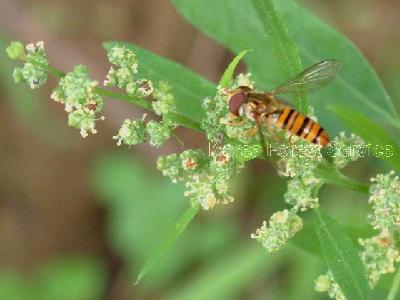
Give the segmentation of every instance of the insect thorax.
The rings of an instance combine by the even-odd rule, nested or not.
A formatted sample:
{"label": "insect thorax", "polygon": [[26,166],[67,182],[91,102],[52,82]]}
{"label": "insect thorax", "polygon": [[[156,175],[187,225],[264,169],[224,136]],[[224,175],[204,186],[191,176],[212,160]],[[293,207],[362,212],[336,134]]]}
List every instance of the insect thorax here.
{"label": "insect thorax", "polygon": [[241,116],[245,116],[247,118],[252,121],[267,122],[268,120],[268,115],[276,111],[276,109],[272,103],[271,101],[265,102],[267,101],[254,100],[250,100],[243,104],[240,109],[239,112]]}

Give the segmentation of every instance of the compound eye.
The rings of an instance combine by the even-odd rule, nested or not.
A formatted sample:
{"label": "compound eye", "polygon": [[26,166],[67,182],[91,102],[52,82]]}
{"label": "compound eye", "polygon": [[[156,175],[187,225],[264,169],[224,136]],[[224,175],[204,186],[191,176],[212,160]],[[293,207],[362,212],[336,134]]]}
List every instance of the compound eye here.
{"label": "compound eye", "polygon": [[239,116],[239,112],[240,108],[245,101],[246,98],[245,93],[241,92],[240,92],[231,96],[229,102],[229,111],[236,116]]}

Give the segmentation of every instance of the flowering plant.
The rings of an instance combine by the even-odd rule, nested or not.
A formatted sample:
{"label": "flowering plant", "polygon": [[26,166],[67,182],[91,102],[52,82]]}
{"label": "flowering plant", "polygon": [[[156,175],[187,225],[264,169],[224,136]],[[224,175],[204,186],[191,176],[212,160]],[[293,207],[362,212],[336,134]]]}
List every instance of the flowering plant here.
{"label": "flowering plant", "polygon": [[[146,109],[149,113],[138,119],[125,119],[113,138],[118,146],[131,146],[148,142],[151,146],[159,147],[172,137],[176,137],[175,130],[180,126],[203,132],[211,146],[208,152],[200,149],[188,149],[159,157],[156,164],[158,169],[174,183],[183,182],[186,189],[184,193],[191,206],[178,222],[178,228],[161,245],[143,268],[138,280],[144,276],[200,210],[210,210],[221,204],[228,204],[234,201],[230,187],[232,179],[244,169],[248,161],[258,159],[273,161],[280,176],[287,178],[287,189],[283,197],[287,207],[272,214],[252,235],[270,254],[281,250],[303,229],[306,211],[314,211],[316,231],[321,245],[322,256],[328,268],[327,273],[316,278],[315,289],[337,299],[364,299],[377,284],[383,274],[395,272],[400,256],[398,248],[398,234],[400,222],[400,181],[394,172],[376,175],[368,185],[349,178],[342,171],[350,163],[371,154],[388,162],[393,168],[398,169],[400,162],[394,155],[399,148],[396,142],[374,121],[362,114],[336,105],[331,108],[335,116],[328,123],[336,122],[339,117],[348,125],[344,129],[353,133],[338,132],[327,149],[310,144],[279,129],[263,126],[258,134],[254,122],[244,117],[236,117],[229,112],[226,91],[242,86],[263,90],[259,80],[267,76],[258,67],[260,44],[254,44],[254,55],[245,50],[236,56],[223,74],[219,83],[215,86],[180,66],[126,43],[112,42],[105,44],[109,61],[111,65],[101,88],[98,82],[90,79],[88,69],[78,64],[72,71],[65,73],[51,66],[47,59],[43,41],[25,46],[20,42],[12,42],[7,51],[9,58],[22,61],[24,66],[14,69],[15,82],[26,82],[32,90],[45,84],[50,73],[60,79],[50,98],[63,104],[68,115],[68,125],[78,129],[82,137],[97,133],[96,124],[105,118],[103,112],[104,96],[125,101]],[[259,22],[257,29],[265,31],[259,43],[263,46],[266,41],[272,43],[270,54],[284,75],[291,75],[301,70],[302,62],[296,46],[281,16],[288,9],[295,11],[297,7],[295,3],[281,4],[270,1],[252,0],[250,10],[243,10]],[[368,194],[371,211],[369,221],[376,234],[370,237],[357,239],[358,247],[348,236],[345,230],[320,207],[319,191],[325,184]],[[364,97],[359,98],[368,104],[368,113],[385,117],[398,128],[399,117],[390,109],[381,109]],[[197,25],[238,52],[236,41],[230,41],[224,32],[213,29],[213,20]],[[317,112],[304,95],[296,95],[295,106],[316,121]],[[196,24],[204,4],[199,3],[195,13],[184,2],[176,0],[176,4],[185,16]],[[252,73],[233,75],[237,65],[245,56]],[[158,76],[147,70],[141,71],[141,60],[153,60]],[[385,93],[372,75],[368,77],[379,92]],[[355,49],[348,52],[355,56],[361,66],[364,62]],[[400,283],[400,274],[393,283],[394,294]],[[346,84],[352,85],[351,74],[346,71]],[[192,94],[182,87],[186,83],[195,90]],[[170,76],[161,72],[163,68],[180,76]],[[194,98],[196,104],[192,104],[185,97]],[[121,89],[117,93],[107,87]],[[294,31],[293,25],[286,25]],[[238,43],[243,51],[242,43]]]}

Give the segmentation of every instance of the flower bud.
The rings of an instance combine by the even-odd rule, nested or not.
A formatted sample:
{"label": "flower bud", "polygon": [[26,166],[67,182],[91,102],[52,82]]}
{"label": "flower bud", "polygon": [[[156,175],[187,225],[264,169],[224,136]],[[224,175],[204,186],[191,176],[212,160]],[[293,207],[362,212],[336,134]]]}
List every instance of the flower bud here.
{"label": "flower bud", "polygon": [[12,41],[10,45],[6,48],[6,51],[10,59],[17,60],[17,59],[22,60],[26,57],[25,50],[23,43],[19,41]]}

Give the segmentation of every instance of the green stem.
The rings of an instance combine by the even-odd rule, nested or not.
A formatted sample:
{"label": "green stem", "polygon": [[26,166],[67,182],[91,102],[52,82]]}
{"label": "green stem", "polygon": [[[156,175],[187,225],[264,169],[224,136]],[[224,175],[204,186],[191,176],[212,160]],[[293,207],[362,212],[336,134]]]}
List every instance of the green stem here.
{"label": "green stem", "polygon": [[150,102],[142,98],[139,98],[131,96],[127,94],[112,91],[100,88],[97,87],[95,90],[99,95],[108,97],[119,100],[125,101],[131,103],[147,110],[152,110],[152,107]]}
{"label": "green stem", "polygon": [[[368,194],[368,185],[359,182],[349,178],[343,174],[327,161],[325,161],[315,170],[315,174],[323,179],[324,183],[334,186],[348,189],[362,193]],[[145,99],[131,96],[127,94],[112,91],[101,88],[96,88],[96,92],[101,95],[114,99],[128,102],[147,110],[153,111],[151,103]],[[205,132],[200,125],[200,124],[181,114],[171,113],[166,116],[181,126],[199,131]],[[55,76],[61,78],[65,76],[66,74],[54,67],[42,64],[38,62],[33,61],[30,63],[34,63]]]}
{"label": "green stem", "polygon": [[395,277],[387,298],[387,300],[395,300],[396,298],[396,296],[400,286],[400,269],[399,267]]}
{"label": "green stem", "polygon": [[[97,87],[96,91],[99,95],[108,97],[112,99],[120,100],[128,102],[147,110],[153,111],[153,109],[150,102],[145,99],[131,96],[127,94],[123,93],[116,92],[109,90]],[[183,115],[175,113],[170,113],[167,117],[184,127],[200,131],[205,131],[201,129],[200,124],[190,119]],[[66,74],[54,67],[36,62],[32,62],[39,66],[48,72],[48,73],[60,78],[64,77]]]}

